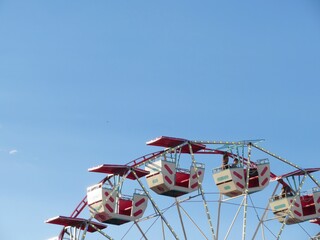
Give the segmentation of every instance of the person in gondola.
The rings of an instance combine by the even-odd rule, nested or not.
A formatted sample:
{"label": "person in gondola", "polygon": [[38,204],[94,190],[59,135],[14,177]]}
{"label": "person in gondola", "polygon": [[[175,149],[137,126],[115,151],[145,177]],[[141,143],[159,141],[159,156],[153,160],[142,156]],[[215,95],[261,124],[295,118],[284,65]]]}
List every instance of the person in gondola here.
{"label": "person in gondola", "polygon": [[230,168],[229,167],[229,163],[228,165],[229,161],[229,157],[227,152],[226,151],[223,155],[222,164],[221,169],[222,167],[222,170]]}
{"label": "person in gondola", "polygon": [[234,158],[233,163],[231,166],[233,168],[235,168],[239,166],[239,162],[238,158]]}
{"label": "person in gondola", "polygon": [[282,198],[288,197],[289,196],[293,196],[294,194],[291,188],[287,185],[285,185],[287,186],[283,185],[281,190],[281,194],[280,194]]}

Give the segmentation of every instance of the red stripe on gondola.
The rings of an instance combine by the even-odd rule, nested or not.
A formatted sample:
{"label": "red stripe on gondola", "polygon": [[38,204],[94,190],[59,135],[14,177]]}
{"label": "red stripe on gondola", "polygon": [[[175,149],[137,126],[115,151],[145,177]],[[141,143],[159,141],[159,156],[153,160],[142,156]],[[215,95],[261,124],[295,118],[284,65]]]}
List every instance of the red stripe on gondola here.
{"label": "red stripe on gondola", "polygon": [[136,217],[142,213],[143,212],[140,208],[138,211],[133,214],[134,216],[135,217]]}
{"label": "red stripe on gondola", "polygon": [[197,182],[193,184],[191,186],[192,189],[198,186],[198,183]]}
{"label": "red stripe on gondola", "polygon": [[145,200],[143,197],[142,199],[141,199],[135,203],[135,207],[137,207],[146,201]]}
{"label": "red stripe on gondola", "polygon": [[170,167],[166,164],[164,166],[167,171],[171,174],[173,174],[173,172]]}
{"label": "red stripe on gondola", "polygon": [[233,174],[240,179],[244,178],[238,173],[234,171]]}
{"label": "red stripe on gondola", "polygon": [[236,185],[242,189],[245,187],[241,184],[242,183],[237,182]]}
{"label": "red stripe on gondola", "polygon": [[172,184],[172,183],[171,179],[167,176],[165,176],[165,180],[170,184]]}
{"label": "red stripe on gondola", "polygon": [[[192,176],[192,180],[193,179],[197,178],[197,174],[196,173]],[[199,171],[198,173],[199,177],[202,173],[202,171]]]}
{"label": "red stripe on gondola", "polygon": [[[111,195],[109,199],[111,202],[114,202],[114,199]],[[105,196],[108,197],[109,195],[109,193],[107,192],[105,192]]]}
{"label": "red stripe on gondola", "polygon": [[295,210],[294,213],[300,217],[303,215],[299,212]]}
{"label": "red stripe on gondola", "polygon": [[261,176],[265,176],[263,175],[267,172],[268,168],[267,166],[266,166],[261,173]]}
{"label": "red stripe on gondola", "polygon": [[105,204],[105,207],[111,212],[113,212],[113,208],[108,204]]}
{"label": "red stripe on gondola", "polygon": [[265,178],[262,182],[261,184],[264,186],[268,181],[268,178]]}

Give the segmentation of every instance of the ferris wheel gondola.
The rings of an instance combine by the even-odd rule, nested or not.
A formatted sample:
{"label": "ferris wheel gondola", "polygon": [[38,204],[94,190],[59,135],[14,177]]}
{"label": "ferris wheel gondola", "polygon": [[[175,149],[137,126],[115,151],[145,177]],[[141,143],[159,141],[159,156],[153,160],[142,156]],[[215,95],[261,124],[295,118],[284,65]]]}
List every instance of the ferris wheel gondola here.
{"label": "ferris wheel gondola", "polygon": [[[238,196],[244,194],[247,188],[249,194],[260,191],[267,187],[269,183],[270,175],[270,165],[268,159],[265,159],[256,161],[255,167],[244,168],[243,165],[240,164],[233,166],[232,165],[227,168],[221,167],[213,169],[213,177],[216,184],[221,194],[232,197]],[[248,182],[248,186],[246,188],[247,180],[247,176],[249,176]],[[249,174],[246,172],[249,171]]]}
{"label": "ferris wheel gondola", "polygon": [[[185,153],[196,152],[205,148],[205,145],[195,144],[191,144],[189,150],[189,145],[187,144],[174,150],[173,152],[169,151],[168,154],[155,159],[155,160],[146,164],[145,170],[149,171],[149,173],[146,177],[149,188],[158,194],[167,196],[176,197],[198,190],[198,186],[202,183],[204,176],[205,168],[204,164],[195,162],[190,164],[190,168],[181,168],[179,165],[179,158],[181,153]],[[164,147],[170,149],[178,146],[188,141],[184,139],[167,137],[162,136],[154,140],[147,142],[147,145]]]}
{"label": "ferris wheel gondola", "polygon": [[[309,168],[307,169],[294,171],[275,178],[277,180],[282,180],[282,190],[280,194],[277,194],[271,197],[270,202],[270,206],[274,214],[280,222],[288,225],[316,219],[320,218],[320,187],[315,187],[308,191],[301,191],[302,186],[306,178],[310,173],[320,171],[320,168]],[[287,185],[288,178],[290,177],[294,180],[296,179],[294,178],[303,176],[303,179],[300,179],[299,186],[298,188],[296,183],[295,186],[298,189],[292,189],[295,187]]]}
{"label": "ferris wheel gondola", "polygon": [[[96,172],[108,174],[112,174],[105,183],[99,183],[87,188],[87,197],[88,205],[91,215],[100,222],[119,225],[136,220],[142,216],[147,206],[148,199],[146,194],[141,191],[136,190],[132,196],[124,195],[121,190],[124,178],[135,180],[137,175],[138,178],[148,175],[147,171],[140,169],[135,169],[136,176],[134,175],[130,168],[124,165],[114,165],[106,164],[91,168],[87,171],[92,172]],[[114,184],[111,183],[113,179]]]}

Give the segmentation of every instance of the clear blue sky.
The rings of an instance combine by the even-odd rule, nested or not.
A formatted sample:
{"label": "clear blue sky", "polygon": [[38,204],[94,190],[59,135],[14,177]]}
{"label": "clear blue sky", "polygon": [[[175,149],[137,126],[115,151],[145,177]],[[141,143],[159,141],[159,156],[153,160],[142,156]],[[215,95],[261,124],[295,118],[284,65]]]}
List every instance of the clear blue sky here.
{"label": "clear blue sky", "polygon": [[[44,224],[45,219],[58,215],[69,215],[85,194],[86,187],[99,181],[103,176],[87,172],[88,168],[104,163],[125,163],[135,158],[158,149],[145,146],[146,141],[162,135],[202,140],[235,140],[263,138],[267,140],[261,145],[303,167],[319,167],[320,69],[320,4],[319,0],[247,1],[156,1],[64,0],[46,1],[0,0],[0,167],[1,193],[0,239],[10,240],[31,239],[46,239],[58,234],[60,228]],[[291,226],[284,233],[284,239],[296,238],[307,239],[298,226]],[[210,175],[211,169],[221,163],[218,158],[216,163],[207,163],[208,182],[216,192]],[[312,234],[319,232],[319,226],[306,223],[302,226]],[[273,171],[279,175],[287,171],[279,167]],[[262,194],[261,198],[263,208],[268,197]],[[84,211],[84,217],[89,217],[88,211]]]}

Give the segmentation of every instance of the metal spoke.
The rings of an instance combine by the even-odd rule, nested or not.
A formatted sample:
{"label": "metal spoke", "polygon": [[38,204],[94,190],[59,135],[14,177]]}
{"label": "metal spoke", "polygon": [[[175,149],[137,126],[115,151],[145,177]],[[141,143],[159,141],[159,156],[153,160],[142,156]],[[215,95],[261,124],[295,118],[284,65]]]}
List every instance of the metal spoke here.
{"label": "metal spoke", "polygon": [[208,206],[205,196],[201,181],[198,173],[198,169],[197,168],[195,159],[194,154],[193,152],[191,143],[189,143],[189,149],[191,156],[194,169],[197,177],[198,183],[198,187],[202,196],[204,206],[210,229],[212,233],[212,239],[214,240],[216,239],[214,230],[213,225],[211,219],[211,217]]}
{"label": "metal spoke", "polygon": [[169,223],[162,213],[153,199],[140,180],[134,169],[132,169],[132,173],[133,173],[136,179],[151,202],[153,206],[161,217],[163,221],[164,221],[168,228],[176,239],[179,239],[177,235],[174,230]]}

